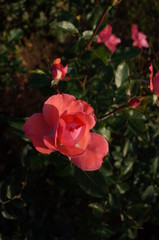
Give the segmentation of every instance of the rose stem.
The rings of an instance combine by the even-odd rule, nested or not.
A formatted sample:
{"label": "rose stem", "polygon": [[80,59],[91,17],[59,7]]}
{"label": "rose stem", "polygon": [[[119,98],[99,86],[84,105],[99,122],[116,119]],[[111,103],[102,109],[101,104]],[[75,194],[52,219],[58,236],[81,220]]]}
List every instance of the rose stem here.
{"label": "rose stem", "polygon": [[55,84],[55,87],[58,94],[60,94],[58,86],[58,84]]}
{"label": "rose stem", "polygon": [[[90,47],[96,34],[102,23],[106,15],[109,10],[109,8],[108,8],[105,10],[104,11],[95,29],[88,43],[87,48],[88,52],[90,49]],[[85,86],[87,78],[87,74],[88,70],[87,68],[86,73],[84,77],[83,83],[82,86],[84,92],[85,90]]]}
{"label": "rose stem", "polygon": [[99,121],[101,121],[105,119],[107,117],[108,117],[118,111],[124,110],[128,105],[125,105],[121,106],[116,109],[115,109],[112,111],[106,114],[102,115],[99,119]]}
{"label": "rose stem", "polygon": [[88,52],[90,49],[90,47],[96,34],[102,23],[106,15],[109,10],[109,8],[108,8],[105,10],[104,11],[95,29],[88,43],[87,48]]}

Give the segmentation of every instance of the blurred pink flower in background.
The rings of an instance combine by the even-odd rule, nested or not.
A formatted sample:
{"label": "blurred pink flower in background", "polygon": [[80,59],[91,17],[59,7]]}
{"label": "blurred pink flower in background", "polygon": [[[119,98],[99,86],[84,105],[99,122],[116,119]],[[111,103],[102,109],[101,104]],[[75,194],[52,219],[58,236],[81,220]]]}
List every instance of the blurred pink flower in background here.
{"label": "blurred pink flower in background", "polygon": [[145,48],[149,48],[149,45],[147,41],[147,37],[143,32],[139,32],[138,30],[138,26],[136,24],[132,24],[131,29],[131,30],[132,35],[131,36],[134,41],[133,44],[133,46],[138,47],[142,49],[143,47]]}
{"label": "blurred pink flower in background", "polygon": [[153,91],[155,95],[159,96],[159,72],[156,73],[153,79],[153,65],[151,64],[149,68],[150,72],[149,76],[150,84],[150,89],[152,93]]}
{"label": "blurred pink flower in background", "polygon": [[113,33],[112,35],[112,29],[111,25],[107,24],[107,26],[101,31],[97,37],[97,43],[104,43],[107,48],[113,53],[116,51],[116,47],[120,42],[121,44],[121,39],[116,37]]}
{"label": "blurred pink flower in background", "polygon": [[96,170],[100,168],[103,162],[103,158],[108,152],[109,148],[108,143],[102,135],[90,132],[90,131],[94,126],[96,122],[96,118],[94,113],[94,109],[88,104],[84,101],[80,100],[76,100],[74,96],[67,94],[58,94],[50,97],[44,104],[42,113],[35,113],[25,122],[24,127],[25,135],[30,138],[36,150],[44,154],[49,154],[53,152],[58,151],[65,155],[69,157],[74,164],[81,169],[85,171],[91,171]]}
{"label": "blurred pink flower in background", "polygon": [[68,65],[65,66],[65,67],[59,63],[61,63],[61,58],[57,58],[53,63],[52,70],[52,76],[53,80],[62,80],[65,76],[67,72]]}

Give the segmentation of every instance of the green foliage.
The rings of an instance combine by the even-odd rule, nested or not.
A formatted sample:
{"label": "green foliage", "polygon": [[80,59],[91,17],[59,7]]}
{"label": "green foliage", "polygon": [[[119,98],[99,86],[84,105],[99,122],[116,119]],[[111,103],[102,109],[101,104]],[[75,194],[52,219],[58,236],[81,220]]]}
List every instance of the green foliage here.
{"label": "green foliage", "polygon": [[76,168],[75,171],[75,178],[82,189],[88,194],[95,197],[104,197],[107,191],[106,191],[107,189],[106,182],[103,175],[99,172],[96,171],[92,172],[85,172],[80,170]]}
{"label": "green foliage", "polygon": [[70,22],[66,21],[62,21],[57,23],[57,27],[61,29],[66,31],[67,33],[67,31],[73,33],[79,33],[77,28]]}
{"label": "green foliage", "polygon": [[112,56],[112,61],[115,62],[119,62],[127,60],[129,60],[136,57],[141,53],[140,49],[137,48],[127,47],[126,48],[117,50]]}

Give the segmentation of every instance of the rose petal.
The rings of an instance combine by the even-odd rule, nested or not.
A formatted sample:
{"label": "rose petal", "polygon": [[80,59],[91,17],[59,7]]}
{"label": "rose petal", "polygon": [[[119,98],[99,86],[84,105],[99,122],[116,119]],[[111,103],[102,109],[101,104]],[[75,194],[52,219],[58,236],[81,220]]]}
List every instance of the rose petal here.
{"label": "rose petal", "polygon": [[66,114],[81,112],[83,109],[82,105],[81,105],[79,100],[76,100],[74,96],[67,94],[56,94],[58,95],[51,96],[44,104],[43,111],[44,117],[48,124],[51,124],[51,122],[53,127],[56,121],[57,122],[60,115],[68,113]]}
{"label": "rose petal", "polygon": [[75,114],[77,118],[81,120],[85,125],[88,125],[86,126],[90,129],[89,130],[93,128],[96,122],[95,123],[95,119],[94,116],[85,114],[84,112],[79,112]]}
{"label": "rose petal", "polygon": [[50,149],[53,151],[58,151],[56,147],[55,146],[55,141],[54,137],[48,136],[44,136],[43,140],[45,145]]}
{"label": "rose petal", "polygon": [[58,151],[65,155],[69,157],[74,156],[81,154],[85,153],[84,152],[84,150],[82,149],[77,146],[78,147],[67,147],[63,145],[58,141],[57,142],[57,147],[55,147],[55,143],[54,138],[49,136],[45,136],[44,138],[44,142],[47,147],[53,151]]}
{"label": "rose petal", "polygon": [[94,110],[91,106],[91,105],[86,102],[82,100],[79,100],[83,107],[83,112],[84,112],[89,115],[94,114]]}
{"label": "rose petal", "polygon": [[61,62],[61,58],[58,58],[54,60],[53,65],[58,64],[62,63]]}
{"label": "rose petal", "polygon": [[49,149],[48,149],[46,145],[44,143],[43,139],[42,139],[38,137],[32,137],[32,142],[33,146],[37,149],[36,150],[43,154],[49,154],[55,151],[57,150]]}
{"label": "rose petal", "polygon": [[105,40],[105,44],[109,50],[113,53],[116,51],[116,47],[120,42],[121,44],[121,42],[120,38],[117,38],[113,33],[106,42]]}
{"label": "rose petal", "polygon": [[41,113],[37,113],[35,114],[34,114],[30,117],[28,119],[25,123],[24,126],[25,135],[30,138],[34,146],[39,152],[48,154],[52,152],[54,152],[53,151],[47,148],[43,141],[44,136],[52,133],[52,128],[49,127],[45,121],[42,114]]}
{"label": "rose petal", "polygon": [[158,71],[155,75],[155,76],[152,81],[153,83],[153,90],[156,95],[159,96],[159,73]]}
{"label": "rose petal", "polygon": [[59,142],[57,142],[57,147],[58,151],[65,155],[69,157],[74,156],[76,156],[84,153],[85,149],[82,149],[77,143],[76,147],[67,147],[63,145]]}
{"label": "rose petal", "polygon": [[[83,128],[84,130],[84,134],[81,138],[78,143],[76,143],[74,147],[71,147],[63,145],[61,142],[57,141],[57,147],[58,151],[59,151],[65,155],[69,157],[73,156],[75,157],[77,155],[84,153],[85,149],[87,148],[88,144],[89,143],[91,138],[91,134],[89,128],[86,126],[84,126],[81,131],[83,132]],[[68,143],[67,145],[69,145]],[[69,139],[68,140],[69,142]]]}
{"label": "rose petal", "polygon": [[148,37],[146,35],[141,32],[138,33],[138,37],[139,41],[138,39],[140,46],[141,44],[141,48],[144,47],[145,48],[149,48],[149,45],[146,39]]}
{"label": "rose petal", "polygon": [[52,104],[50,104],[48,100],[50,99],[50,98],[44,103],[43,110],[43,115],[45,120],[50,127],[52,127],[52,128],[55,132],[59,119],[59,112],[57,108]]}
{"label": "rose petal", "polygon": [[107,40],[111,35],[112,33],[112,29],[111,25],[107,24],[107,25],[99,34],[97,38],[97,43],[99,43],[107,41]]}
{"label": "rose petal", "polygon": [[80,100],[75,100],[71,102],[70,103],[68,106],[67,110],[67,114],[74,114],[75,112],[75,114],[79,112],[83,112],[83,106],[81,104]]}
{"label": "rose petal", "polygon": [[64,78],[67,72],[68,68],[68,63],[64,68],[63,66],[62,73],[62,78]]}
{"label": "rose petal", "polygon": [[54,80],[60,80],[62,78],[62,74],[63,74],[61,70],[62,69],[58,69],[57,67],[56,71],[56,75],[53,75],[53,71],[52,70],[52,75]]}
{"label": "rose petal", "polygon": [[152,83],[153,75],[153,65],[151,64],[149,68],[150,72],[149,76],[150,84],[150,89],[152,93],[153,90],[153,81]]}
{"label": "rose petal", "polygon": [[90,126],[90,129],[93,128],[96,122],[96,117],[94,113],[94,109],[87,103],[86,102],[81,100],[82,101],[80,101],[83,107],[83,111],[82,112],[86,113],[88,117],[87,118],[89,122]]}
{"label": "rose petal", "polygon": [[91,171],[99,169],[101,167],[103,160],[102,160],[104,156],[108,153],[109,148],[108,143],[103,136],[100,135],[95,133],[91,133],[91,140],[88,146],[85,151],[81,156],[71,157],[72,162],[78,167],[83,170],[86,171]]}
{"label": "rose petal", "polygon": [[138,32],[138,26],[136,24],[132,24],[131,26],[132,38],[134,41],[136,39]]}
{"label": "rose petal", "polygon": [[[54,110],[58,111],[58,114],[60,117],[64,112],[64,111],[68,112],[67,111],[68,106],[72,103],[71,102],[75,100],[75,97],[71,95],[65,94],[57,94],[52,96],[44,103],[43,112],[45,118],[48,123],[50,122],[50,118],[51,116],[51,121],[53,120],[54,116]],[[50,108],[51,105],[53,108],[51,112],[52,113],[49,113],[51,109]],[[55,117],[56,117],[57,113],[55,113]],[[49,108],[49,109],[46,108],[50,107]]]}
{"label": "rose petal", "polygon": [[99,34],[97,38],[97,42],[100,43],[102,43],[103,42],[108,49],[113,53],[116,51],[116,47],[121,41],[121,39],[116,37],[113,33],[112,35],[112,29],[111,25],[107,24],[107,25]]}
{"label": "rose petal", "polygon": [[138,47],[142,49],[143,47],[145,48],[149,48],[149,45],[147,41],[147,36],[142,32],[138,31],[138,26],[136,24],[132,24],[131,29],[131,30],[132,35],[131,36],[133,40],[134,40],[133,45],[134,46]]}
{"label": "rose petal", "polygon": [[67,125],[65,121],[62,119],[61,118],[58,126],[58,134],[57,132],[59,142],[65,146],[70,147],[74,147],[76,143],[72,136],[71,135],[71,130],[70,132],[68,128],[67,130]]}
{"label": "rose petal", "polygon": [[[68,156],[73,156],[81,154],[84,152],[90,140],[90,135],[91,137],[89,125],[86,121],[85,116],[87,114],[82,113],[78,113],[76,114],[65,115],[61,118],[60,123],[61,125],[59,125],[58,129],[57,133],[58,131],[57,137],[58,135],[57,147],[59,151]],[[62,121],[63,119],[66,124],[66,126],[65,127],[64,125],[62,130]],[[69,129],[70,127],[70,131],[69,133]],[[82,117],[83,115],[83,119]],[[71,130],[72,128],[72,132]]]}

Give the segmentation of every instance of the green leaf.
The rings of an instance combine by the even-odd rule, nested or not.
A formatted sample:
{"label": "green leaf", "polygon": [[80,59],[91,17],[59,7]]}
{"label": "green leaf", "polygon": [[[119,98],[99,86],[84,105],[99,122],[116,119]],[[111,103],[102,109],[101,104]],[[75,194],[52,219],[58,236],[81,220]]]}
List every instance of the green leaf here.
{"label": "green leaf", "polygon": [[128,235],[129,239],[136,239],[137,237],[137,230],[135,229],[130,229],[129,227],[128,231]]}
{"label": "green leaf", "polygon": [[12,201],[12,205],[15,207],[20,209],[25,207],[26,206],[26,202],[22,199],[16,199]]}
{"label": "green leaf", "polygon": [[9,121],[9,125],[16,130],[20,132],[23,132],[23,128],[24,122],[22,121],[16,121],[12,122],[14,121]]}
{"label": "green leaf", "polygon": [[145,115],[142,113],[136,110],[132,110],[134,109],[130,110],[129,111],[129,116],[132,117],[130,118],[135,120],[136,119],[140,119],[145,120]]}
{"label": "green leaf", "polygon": [[50,77],[45,74],[44,75],[41,71],[40,75],[39,73],[33,73],[30,78],[29,83],[28,82],[29,87],[33,88],[37,88],[37,89],[41,88],[45,86],[50,86],[51,84],[51,79],[52,81],[51,77]]}
{"label": "green leaf", "polygon": [[73,168],[72,168],[70,160],[68,159],[69,158],[63,155],[61,153],[57,159],[54,159],[53,164],[55,165],[56,169],[56,175],[61,177],[65,177],[71,175],[72,175],[73,171]]}
{"label": "green leaf", "polygon": [[115,234],[115,232],[110,229],[109,229],[105,227],[101,228],[99,229],[101,230],[97,230],[97,236],[100,236],[100,239],[110,239],[111,236]]}
{"label": "green leaf", "polygon": [[103,206],[101,204],[97,203],[92,203],[88,205],[88,206],[97,211],[101,213],[105,213],[103,212],[105,211]]}
{"label": "green leaf", "polygon": [[118,89],[122,84],[123,83],[128,79],[129,74],[129,70],[128,66],[125,62],[121,62],[123,63],[119,64],[116,70],[115,75],[115,82]]}
{"label": "green leaf", "polygon": [[[129,208],[127,213],[128,215],[126,216],[132,216],[130,217],[139,221],[137,222],[141,224],[142,221],[143,223],[143,219],[145,222],[145,219],[149,214],[151,210],[151,206],[148,204],[144,204],[140,202],[141,203],[136,204],[132,204]],[[144,215],[144,220],[143,218]]]}
{"label": "green leaf", "polygon": [[4,202],[8,200],[7,195],[7,184],[3,181],[1,181],[0,186],[0,202]]}
{"label": "green leaf", "polygon": [[131,131],[134,134],[140,139],[145,140],[143,141],[147,141],[149,137],[147,130],[147,128],[145,122],[145,117],[142,113],[135,110],[130,110],[129,113],[128,123],[128,127]]}
{"label": "green leaf", "polygon": [[119,183],[121,184],[117,184],[116,186],[120,194],[125,194],[126,190],[127,192],[129,188],[129,185],[126,183]]}
{"label": "green leaf", "polygon": [[81,58],[81,64],[84,65],[88,65],[90,63],[91,55],[90,51],[85,51]]}
{"label": "green leaf", "polygon": [[111,82],[114,78],[114,70],[112,66],[111,65],[107,65],[103,70],[104,77],[104,81],[108,84],[112,83]]}
{"label": "green leaf", "polygon": [[79,32],[77,28],[76,29],[75,25],[70,22],[66,21],[62,21],[57,23],[57,27],[68,32],[74,33],[78,33],[79,35]]}
{"label": "green leaf", "polygon": [[104,197],[107,191],[107,187],[106,182],[101,172],[97,171],[88,172],[80,170],[81,169],[75,168],[75,175],[74,175],[77,182],[82,189],[88,194],[95,197]]}
{"label": "green leaf", "polygon": [[130,118],[128,120],[128,127],[131,131],[133,133],[138,137],[143,140],[146,141],[148,140],[148,136],[146,126],[144,120],[140,119],[136,119]]}
{"label": "green leaf", "polygon": [[43,169],[43,163],[41,158],[43,158],[39,155],[35,155],[34,157],[34,155],[30,157],[29,162],[30,167],[31,171],[34,171],[32,172],[37,171],[41,171],[39,170]]}
{"label": "green leaf", "polygon": [[158,162],[159,160],[157,156],[153,161],[151,168],[152,173],[155,179],[157,172],[158,166]]}
{"label": "green leaf", "polygon": [[120,204],[119,194],[116,193],[118,192],[113,192],[109,194],[109,198],[108,199],[110,207],[110,208],[115,209],[118,211],[119,211],[121,203]]}
{"label": "green leaf", "polygon": [[123,157],[125,157],[129,151],[130,143],[129,138],[128,141],[127,139],[123,148]]}
{"label": "green leaf", "polygon": [[13,29],[9,32],[8,37],[8,42],[17,41],[21,39],[23,35],[23,33],[22,29],[16,28],[18,29]]}
{"label": "green leaf", "polygon": [[105,137],[109,142],[111,135],[111,134],[110,130],[104,127],[103,127],[99,129],[99,133]]}
{"label": "green leaf", "polygon": [[11,126],[14,131],[16,135],[20,136],[23,140],[28,141],[30,140],[28,138],[24,136],[24,132],[23,127],[24,123],[26,120],[27,119],[22,119],[20,120],[15,121],[17,120],[13,121],[15,122],[8,120],[8,124]]}
{"label": "green leaf", "polygon": [[92,51],[91,56],[92,60],[97,58],[98,59],[102,60],[106,66],[107,64],[107,51],[105,47],[106,46],[99,46],[99,47]]}
{"label": "green leaf", "polygon": [[104,177],[109,177],[113,175],[113,168],[109,160],[105,160],[102,165],[102,166],[99,171],[102,173]]}
{"label": "green leaf", "polygon": [[134,162],[132,161],[130,161],[126,166],[122,168],[122,170],[121,175],[124,176],[129,174],[132,170]]}
{"label": "green leaf", "polygon": [[16,217],[15,216],[11,214],[6,212],[7,211],[2,211],[2,215],[4,218],[12,220],[12,219],[16,219]]}
{"label": "green leaf", "polygon": [[141,52],[141,50],[139,48],[127,47],[126,48],[118,49],[117,50],[112,56],[111,60],[114,62],[121,62],[127,60],[129,60],[138,56]]}
{"label": "green leaf", "polygon": [[7,188],[7,198],[10,199],[13,197],[12,194],[12,189],[11,185],[8,185]]}
{"label": "green leaf", "polygon": [[34,74],[34,73],[37,74],[45,74],[45,72],[43,70],[39,69],[34,69],[36,70],[32,70],[31,73]]}
{"label": "green leaf", "polygon": [[151,202],[152,201],[155,199],[155,193],[154,188],[151,184],[150,186],[148,186],[145,190],[142,195],[142,199],[145,201]]}
{"label": "green leaf", "polygon": [[[7,45],[1,44],[0,47],[0,54],[3,55],[1,54],[6,54],[8,50],[6,46]],[[2,57],[2,56],[1,55],[1,57]]]}
{"label": "green leaf", "polygon": [[86,30],[88,31],[84,31],[82,34],[82,39],[87,40],[89,40],[91,37],[93,33],[93,31],[91,30]]}

